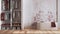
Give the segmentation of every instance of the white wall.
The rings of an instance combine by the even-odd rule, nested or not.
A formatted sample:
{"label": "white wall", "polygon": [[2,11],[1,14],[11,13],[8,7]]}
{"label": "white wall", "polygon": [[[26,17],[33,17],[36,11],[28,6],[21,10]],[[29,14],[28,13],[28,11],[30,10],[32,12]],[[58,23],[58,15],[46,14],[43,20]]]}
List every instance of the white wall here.
{"label": "white wall", "polygon": [[[56,17],[55,18],[56,14],[56,0],[36,0],[32,2],[35,2],[34,6],[35,13],[36,15],[36,12],[42,11],[46,14],[43,19],[45,19],[43,20],[47,19],[48,13],[48,11],[52,12],[55,19]],[[45,16],[46,16],[46,17],[45,18]]]}
{"label": "white wall", "polygon": [[60,29],[60,0],[58,0],[58,26]]}
{"label": "white wall", "polygon": [[[1,16],[1,0],[0,1],[0,18]],[[1,18],[0,20],[0,31],[1,29]]]}
{"label": "white wall", "polygon": [[33,0],[23,0],[23,21],[24,27],[26,27],[30,26],[32,22],[30,21],[32,21],[32,17],[33,9],[32,4],[33,6],[32,1]]}
{"label": "white wall", "polygon": [[[55,2],[56,4],[56,0],[23,0],[23,22],[25,27],[29,27],[32,23],[32,19],[34,14],[35,16],[34,12],[35,13],[34,9],[36,8],[33,8],[34,6],[33,2],[36,1],[40,4],[37,6],[41,8],[37,11],[41,10],[46,12],[49,11],[53,11],[54,12],[54,16],[55,16],[56,6]],[[36,3],[36,5],[37,5],[37,4]]]}
{"label": "white wall", "polygon": [[[45,16],[44,16],[45,18],[43,18],[45,20],[45,23],[40,23],[40,28],[43,29],[43,30],[46,29],[46,30],[50,30],[51,27],[51,22],[50,22],[49,21],[47,22],[48,19],[47,16],[48,16],[48,13],[46,12],[51,11],[53,13],[54,18],[56,18],[56,0],[39,0],[40,3],[39,3],[40,5],[39,6],[40,7],[40,11],[44,11],[45,14]],[[46,16],[46,17],[45,16]]]}

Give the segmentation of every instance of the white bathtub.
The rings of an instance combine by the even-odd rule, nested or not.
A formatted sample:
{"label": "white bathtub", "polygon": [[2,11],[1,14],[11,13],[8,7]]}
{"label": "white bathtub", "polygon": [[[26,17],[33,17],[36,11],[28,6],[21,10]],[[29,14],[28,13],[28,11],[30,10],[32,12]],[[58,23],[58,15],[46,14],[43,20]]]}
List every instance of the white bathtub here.
{"label": "white bathtub", "polygon": [[50,22],[47,22],[43,23],[37,23],[37,29],[44,30],[58,30],[58,27],[56,22],[56,27],[52,28],[54,27],[51,27],[51,23]]}

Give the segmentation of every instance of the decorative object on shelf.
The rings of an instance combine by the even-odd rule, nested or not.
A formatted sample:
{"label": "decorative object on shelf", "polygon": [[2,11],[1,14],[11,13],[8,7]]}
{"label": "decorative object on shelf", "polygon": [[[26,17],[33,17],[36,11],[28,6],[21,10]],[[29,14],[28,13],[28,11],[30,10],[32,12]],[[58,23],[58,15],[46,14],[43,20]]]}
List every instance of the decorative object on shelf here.
{"label": "decorative object on shelf", "polygon": [[5,20],[9,21],[11,16],[10,13],[11,12],[6,12],[5,15]]}
{"label": "decorative object on shelf", "polygon": [[2,0],[2,4],[3,10],[7,11],[10,10],[10,0]]}
{"label": "decorative object on shelf", "polygon": [[21,29],[21,23],[12,23],[12,24],[13,29],[17,29],[15,30],[20,29]]}
{"label": "decorative object on shelf", "polygon": [[21,2],[20,1],[22,0],[13,0],[13,9],[17,10],[15,9],[21,9]]}
{"label": "decorative object on shelf", "polygon": [[51,27],[56,27],[56,26],[55,22],[51,22]]}
{"label": "decorative object on shelf", "polygon": [[5,23],[0,26],[10,27],[10,23]]}
{"label": "decorative object on shelf", "polygon": [[12,23],[13,26],[19,26],[17,27],[21,26],[21,23]]}
{"label": "decorative object on shelf", "polygon": [[1,15],[1,20],[7,23],[8,22],[10,22],[10,13],[2,12]]}
{"label": "decorative object on shelf", "polygon": [[10,23],[5,23],[1,25],[1,29],[4,30],[9,30],[10,28]]}
{"label": "decorative object on shelf", "polygon": [[1,20],[4,21],[5,19],[5,13],[3,11],[1,14]]}
{"label": "decorative object on shelf", "polygon": [[13,19],[12,17],[13,21],[14,22],[20,23],[21,21],[21,11],[13,11],[13,17],[12,15]]}
{"label": "decorative object on shelf", "polygon": [[11,29],[16,30],[21,30],[21,27],[14,27]]}

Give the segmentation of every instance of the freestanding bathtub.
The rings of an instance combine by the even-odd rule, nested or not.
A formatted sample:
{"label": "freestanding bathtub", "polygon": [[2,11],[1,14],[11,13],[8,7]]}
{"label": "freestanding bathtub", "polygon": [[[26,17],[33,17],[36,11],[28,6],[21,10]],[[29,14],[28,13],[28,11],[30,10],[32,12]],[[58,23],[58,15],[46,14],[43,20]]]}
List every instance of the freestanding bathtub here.
{"label": "freestanding bathtub", "polygon": [[55,25],[56,23],[56,27],[51,27],[51,23],[49,22],[45,22],[43,23],[37,23],[37,29],[42,30],[58,30],[58,25],[56,21]]}

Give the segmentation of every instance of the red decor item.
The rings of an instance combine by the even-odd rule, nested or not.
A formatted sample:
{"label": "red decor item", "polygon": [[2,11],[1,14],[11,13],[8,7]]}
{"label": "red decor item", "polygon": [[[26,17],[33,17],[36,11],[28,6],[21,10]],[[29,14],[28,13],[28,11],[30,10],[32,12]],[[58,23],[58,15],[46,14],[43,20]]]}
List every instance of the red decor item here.
{"label": "red decor item", "polygon": [[5,13],[1,13],[1,20],[4,21],[5,19]]}
{"label": "red decor item", "polygon": [[10,25],[10,23],[6,23],[4,24],[0,25],[2,26],[9,27]]}
{"label": "red decor item", "polygon": [[9,2],[10,4],[10,0],[3,0],[4,2],[4,7],[5,9],[3,10],[9,10],[10,6]]}
{"label": "red decor item", "polygon": [[7,11],[8,7],[8,0],[4,0],[5,2],[5,8]]}
{"label": "red decor item", "polygon": [[56,27],[56,26],[55,22],[51,22],[51,27]]}

